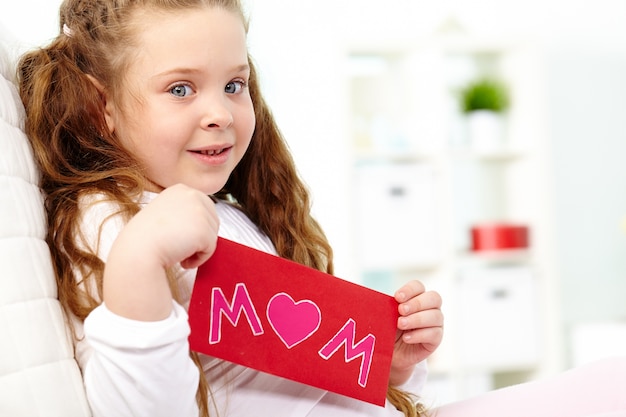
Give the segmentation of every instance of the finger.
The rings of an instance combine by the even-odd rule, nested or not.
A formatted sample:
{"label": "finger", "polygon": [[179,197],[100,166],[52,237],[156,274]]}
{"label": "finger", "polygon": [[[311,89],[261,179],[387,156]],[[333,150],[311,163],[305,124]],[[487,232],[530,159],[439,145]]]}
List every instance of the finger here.
{"label": "finger", "polygon": [[180,262],[181,267],[187,269],[195,268],[200,266],[210,258],[214,251],[207,251],[197,252],[193,255]]}
{"label": "finger", "polygon": [[216,249],[217,245],[217,233],[210,236],[205,236],[207,238],[197,251],[192,255],[180,262],[181,266],[186,269],[194,268],[198,267],[207,261],[214,253]]}
{"label": "finger", "polygon": [[395,298],[397,302],[401,303],[405,302],[414,297],[424,292],[425,288],[421,282],[417,280],[412,280],[404,285],[394,294],[394,298]]}
{"label": "finger", "polygon": [[398,317],[397,328],[404,331],[423,328],[442,327],[443,325],[443,315],[440,309],[430,309],[407,316]]}
{"label": "finger", "polygon": [[403,342],[407,344],[420,344],[427,350],[432,352],[440,345],[443,338],[443,328],[439,327],[434,327],[430,328],[416,329],[415,330],[404,332],[402,336]]}
{"label": "finger", "polygon": [[219,219],[213,202],[208,196],[200,195],[201,200],[203,205],[202,218],[197,219],[199,222],[196,227],[196,231],[199,235],[198,247],[196,252],[192,255],[180,262],[182,267],[188,269],[198,267],[208,260],[214,254],[217,244],[217,239],[219,227]]}
{"label": "finger", "polygon": [[440,309],[442,304],[442,299],[439,293],[432,291],[428,291],[410,299],[406,302],[402,303],[398,306],[398,311],[400,315],[405,316],[421,311],[432,309]]}
{"label": "finger", "polygon": [[215,206],[215,202],[208,196],[201,194],[202,203],[203,203],[206,210],[206,215],[212,231],[218,232],[219,226],[220,221]]}

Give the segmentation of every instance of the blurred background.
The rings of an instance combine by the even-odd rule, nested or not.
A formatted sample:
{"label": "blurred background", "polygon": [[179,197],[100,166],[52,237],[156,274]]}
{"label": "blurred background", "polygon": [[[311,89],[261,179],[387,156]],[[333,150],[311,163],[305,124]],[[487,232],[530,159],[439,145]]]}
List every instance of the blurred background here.
{"label": "blurred background", "polygon": [[[622,0],[431,0],[246,0],[250,20],[249,46],[260,72],[264,92],[289,143],[302,176],[313,194],[313,212],[325,229],[336,252],[336,275],[390,294],[409,279],[419,279],[442,294],[447,325],[443,344],[430,360],[431,374],[424,400],[431,405],[441,404],[492,389],[549,375],[599,358],[626,352],[626,82],[626,3]],[[0,5],[0,21],[20,51],[46,42],[58,32],[57,13],[59,0],[25,0]]]}

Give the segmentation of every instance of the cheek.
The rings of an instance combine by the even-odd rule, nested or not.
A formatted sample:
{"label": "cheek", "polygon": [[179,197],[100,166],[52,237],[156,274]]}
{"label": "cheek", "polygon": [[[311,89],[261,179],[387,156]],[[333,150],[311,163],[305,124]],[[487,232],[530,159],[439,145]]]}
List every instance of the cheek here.
{"label": "cheek", "polygon": [[117,132],[121,144],[137,161],[142,172],[150,176],[162,169],[168,161],[166,157],[173,154],[171,150],[167,148],[169,136],[163,134],[164,129],[159,129],[160,126],[155,126],[151,124],[147,124],[143,127],[131,122],[131,124],[126,124],[123,129],[118,129]]}
{"label": "cheek", "polygon": [[250,102],[250,106],[246,110],[241,113],[239,131],[239,135],[241,139],[249,143],[254,132],[256,124],[254,110]]}
{"label": "cheek", "polygon": [[123,148],[137,158],[137,150],[138,148],[135,143],[136,142],[131,139],[135,136],[130,132],[129,132],[126,126],[117,122],[116,126],[117,126],[114,133],[118,139],[119,142]]}
{"label": "cheek", "polygon": [[129,106],[127,103],[123,110],[118,110],[115,114],[114,122],[115,124],[115,133],[122,146],[128,151],[136,157],[140,157],[141,150],[146,148],[142,144],[144,136],[152,123],[146,123],[146,118],[144,113],[139,112],[137,106]]}
{"label": "cheek", "polygon": [[252,135],[254,132],[256,125],[256,120],[254,114],[254,112],[253,111],[249,119],[248,128],[249,136],[251,140]]}

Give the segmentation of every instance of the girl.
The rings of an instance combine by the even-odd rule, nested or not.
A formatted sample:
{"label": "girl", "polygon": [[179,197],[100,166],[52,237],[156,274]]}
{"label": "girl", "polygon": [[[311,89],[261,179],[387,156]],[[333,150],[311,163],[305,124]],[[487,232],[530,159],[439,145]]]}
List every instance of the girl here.
{"label": "girl", "polygon": [[246,22],[238,0],[65,0],[60,9],[61,32],[48,47],[26,54],[19,64],[20,92],[27,111],[27,130],[40,167],[49,223],[48,239],[53,255],[61,300],[72,320],[77,354],[91,408],[96,416],[312,416],[419,415],[421,408],[401,386],[418,394],[425,377],[423,361],[441,342],[443,322],[440,297],[415,281],[404,286],[395,294],[400,315],[386,408],[378,407],[194,353],[189,354],[186,310],[197,267],[212,255],[219,235],[332,274],[332,253],[324,234],[310,215],[308,195],[272,117],[259,92],[258,81],[246,47]]}

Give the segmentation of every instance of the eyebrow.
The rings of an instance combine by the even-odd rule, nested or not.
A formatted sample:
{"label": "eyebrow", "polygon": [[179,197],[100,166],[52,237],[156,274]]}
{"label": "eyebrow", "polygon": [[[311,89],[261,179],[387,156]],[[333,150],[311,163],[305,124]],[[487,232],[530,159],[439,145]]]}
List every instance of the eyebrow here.
{"label": "eyebrow", "polygon": [[[155,77],[161,77],[173,74],[197,74],[203,71],[197,68],[191,68],[181,67],[179,68],[175,68],[164,71],[155,75]],[[235,72],[250,71],[250,67],[248,63],[234,67],[232,71]]]}

